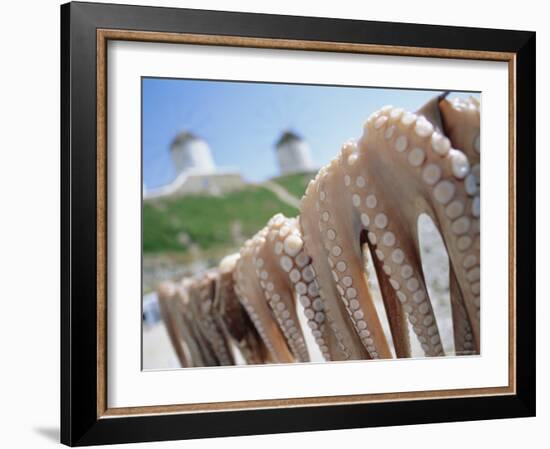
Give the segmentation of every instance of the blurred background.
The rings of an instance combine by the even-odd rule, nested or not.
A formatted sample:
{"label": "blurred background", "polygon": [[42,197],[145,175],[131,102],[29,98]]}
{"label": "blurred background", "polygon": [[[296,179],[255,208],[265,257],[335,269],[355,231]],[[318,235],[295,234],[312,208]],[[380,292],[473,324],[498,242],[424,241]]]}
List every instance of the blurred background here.
{"label": "blurred background", "polygon": [[[299,201],[310,179],[335,156],[345,141],[360,137],[363,123],[372,112],[389,103],[413,111],[441,92],[428,90],[302,85],[158,78],[142,78],[142,139],[143,201],[142,229],[143,247],[143,369],[166,369],[180,367],[160,318],[155,289],[160,281],[194,275],[218,264],[221,258],[239,249],[242,244],[264,226],[273,215],[280,212],[289,217],[298,215]],[[442,241],[431,220],[421,220],[421,240],[425,275],[441,330],[446,351],[452,349],[448,291],[448,264]],[[376,276],[371,275],[372,288],[381,307]],[[467,96],[471,94],[453,92],[453,96]]]}

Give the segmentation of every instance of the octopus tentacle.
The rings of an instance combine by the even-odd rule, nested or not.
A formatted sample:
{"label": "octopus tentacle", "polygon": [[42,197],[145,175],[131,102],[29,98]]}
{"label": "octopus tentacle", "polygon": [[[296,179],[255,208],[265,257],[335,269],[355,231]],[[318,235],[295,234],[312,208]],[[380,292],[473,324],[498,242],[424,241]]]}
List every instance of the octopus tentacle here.
{"label": "octopus tentacle", "polygon": [[[348,166],[355,163],[356,148],[353,143],[344,146],[339,158],[334,160],[324,169],[319,174],[307,191],[302,203],[301,218],[304,230],[304,235],[308,236],[316,225],[319,229],[318,240],[314,237],[306,240],[306,251],[313,252],[316,246],[321,246],[319,258],[313,257],[313,266],[324,264],[320,261],[326,260],[330,268],[330,275],[319,276],[321,290],[328,292],[325,299],[332,310],[343,305],[347,319],[341,325],[355,330],[367,352],[371,358],[390,358],[391,354],[365,278],[360,240],[360,216],[355,210],[357,204],[357,195],[351,194],[345,173]],[[355,181],[361,188],[365,187],[365,179],[361,177]],[[311,202],[316,206],[310,207]]]}
{"label": "octopus tentacle", "polygon": [[[467,157],[472,171],[464,178],[467,192],[474,195],[474,199],[472,203],[472,212],[479,217],[479,195],[474,194],[479,193],[480,175],[480,120],[479,101],[472,97],[466,100],[455,98],[447,101],[447,93],[430,101],[420,110],[430,121],[438,132],[447,136],[452,147],[460,149]],[[472,331],[465,307],[464,300],[456,279],[451,260],[449,273],[450,277],[450,291],[455,349],[456,354],[473,354]],[[460,247],[464,248],[471,242],[467,236],[460,240]],[[470,277],[479,279],[479,268],[473,270]],[[452,208],[457,210],[461,207],[455,203],[449,212],[453,213]]]}
{"label": "octopus tentacle", "polygon": [[[407,211],[396,207],[404,198],[400,196],[401,179],[397,182],[391,180],[393,173],[379,173],[383,167],[385,154],[380,154],[385,148],[379,149],[380,142],[367,144],[364,138],[358,142],[358,151],[349,156],[357,161],[347,170],[350,182],[360,176],[367,178],[369,183],[362,192],[353,193],[352,200],[359,214],[361,231],[366,234],[369,246],[374,253],[373,257],[382,267],[382,272],[378,274],[382,284],[389,283],[421,344],[426,355],[440,355],[442,350],[438,331],[431,305],[429,301],[417,250],[416,216],[411,220]],[[408,356],[405,336],[406,330],[401,326],[402,318],[395,315],[395,310],[386,298],[385,305],[393,336],[397,357]],[[390,148],[398,153],[401,149],[402,141],[397,134],[399,130],[398,126],[390,123],[386,131],[379,137],[384,145],[393,143],[399,148]],[[380,130],[383,120],[379,120],[373,127]],[[398,109],[393,120],[397,121],[401,117]],[[366,125],[373,122],[373,118]]]}
{"label": "octopus tentacle", "polygon": [[219,272],[216,285],[216,289],[213,307],[215,317],[220,327],[229,341],[232,341],[239,350],[247,364],[257,364],[266,362],[266,349],[257,333],[255,328],[240,302],[234,289],[234,282],[233,275],[236,263],[240,255],[238,253],[227,256],[221,260],[218,268]]}
{"label": "octopus tentacle", "polygon": [[[197,357],[193,355],[192,350],[195,345],[194,339],[189,332],[187,327],[182,322],[182,318],[177,308],[179,299],[176,286],[173,282],[167,281],[161,284],[158,289],[158,297],[161,316],[165,324],[168,335],[179,362],[182,367],[195,366],[195,362]],[[187,347],[189,344],[191,348]]]}
{"label": "octopus tentacle", "polygon": [[[358,143],[359,150],[356,156],[359,160],[358,165],[370,181],[368,191],[357,202],[369,243],[383,269],[382,278],[386,277],[393,289],[426,355],[430,356],[443,355],[439,332],[421,268],[417,228],[417,216],[428,207],[415,188],[411,188],[420,176],[418,169],[425,160],[425,152],[416,146],[407,152],[409,141],[407,135],[409,128],[416,122],[416,116],[396,108],[386,108],[370,116],[365,126],[364,134]],[[399,323],[395,323],[391,330],[395,338]],[[386,305],[387,316],[392,316],[392,311]],[[395,173],[399,173],[399,178],[395,178]]]}
{"label": "octopus tentacle", "polygon": [[288,344],[298,361],[308,361],[309,357],[302,333],[299,326],[294,293],[305,295],[308,289],[309,283],[313,281],[315,275],[305,260],[298,263],[297,258],[303,246],[302,238],[298,233],[294,219],[287,219],[279,213],[268,222],[267,238],[264,244],[257,248],[255,262],[257,269],[257,275],[265,282],[264,291],[272,311],[284,334]]}
{"label": "octopus tentacle", "polygon": [[453,327],[453,333],[456,355],[464,355],[475,354],[472,331],[465,307],[464,301],[453,270],[451,267],[450,272],[450,287],[451,307]]}
{"label": "octopus tentacle", "polygon": [[[326,200],[326,192],[320,193],[318,189],[320,178],[326,174],[323,168],[314,181],[310,182],[301,203],[301,215],[300,224],[304,241],[305,250],[312,260],[312,265],[317,275],[317,284],[319,295],[318,307],[324,309],[328,326],[323,327],[321,337],[326,343],[323,353],[326,360],[350,360],[370,358],[368,352],[362,345],[359,337],[353,327],[344,305],[338,298],[343,291],[341,286],[339,291],[333,280],[333,271],[338,270],[333,260],[327,256],[327,249],[322,243],[322,233],[324,229],[320,202]],[[336,239],[336,231],[332,229],[328,231],[331,239]],[[339,266],[342,270],[344,266],[342,262]]]}
{"label": "octopus tentacle", "polygon": [[[394,183],[394,202],[401,205],[399,214],[405,217],[405,223],[415,223],[419,213],[426,213],[437,223],[443,237],[465,303],[475,340],[477,350],[479,350],[479,283],[468,280],[468,271],[479,265],[479,251],[474,242],[479,240],[479,221],[465,186],[465,179],[470,173],[470,163],[462,151],[452,148],[450,142],[424,117],[394,109],[386,109],[374,114],[367,123],[365,133],[360,141],[362,150],[373,155],[369,162],[369,171],[376,170],[380,173],[387,174],[389,167],[398,167],[401,178],[399,183]],[[388,179],[384,179],[380,184],[386,186],[392,185]],[[416,251],[418,255],[418,240],[415,234]]]}
{"label": "octopus tentacle", "polygon": [[200,328],[199,321],[194,312],[195,307],[191,301],[188,292],[188,288],[193,281],[190,279],[183,279],[181,282],[176,284],[176,294],[178,299],[177,303],[177,312],[181,318],[182,326],[186,331],[186,336],[185,340],[193,362],[193,366],[210,366],[218,363],[213,356],[211,349]]}
{"label": "octopus tentacle", "polygon": [[[309,264],[309,258],[302,253],[303,243],[298,231],[295,219],[287,219],[279,213],[269,221],[267,226],[245,245],[245,251],[241,251],[241,258],[238,263],[236,282],[239,295],[254,319],[254,314],[259,315],[255,323],[260,330],[273,325],[269,321],[277,323],[290,354],[285,354],[298,361],[309,361],[309,356],[299,322],[296,306],[295,293],[303,296],[314,291],[314,280],[315,274]],[[319,326],[325,318],[321,311],[310,326]],[[247,269],[248,264],[249,275],[255,279],[244,279],[243,270]],[[250,292],[251,282],[255,284],[252,296]],[[258,309],[264,311],[260,315]]]}
{"label": "octopus tentacle", "polygon": [[187,289],[191,302],[195,308],[195,317],[198,318],[199,327],[217,363],[221,365],[234,365],[234,359],[223,332],[216,321],[213,312],[213,305],[214,301],[216,284],[218,276],[217,270],[212,270],[204,273],[195,279]]}
{"label": "octopus tentacle", "polygon": [[264,288],[268,288],[264,280],[257,276],[256,249],[265,243],[265,238],[267,234],[267,228],[264,228],[251,239],[246,242],[240,252],[240,258],[237,263],[234,274],[235,290],[242,304],[249,315],[273,360],[278,363],[290,363],[294,361],[294,357],[276,320],[266,299]]}
{"label": "octopus tentacle", "polygon": [[[474,296],[475,310],[479,305],[479,283],[480,279],[479,256],[479,248],[480,242],[479,237],[480,197],[479,193],[480,185],[480,102],[471,96],[468,100],[455,99],[448,101],[441,101],[439,104],[444,132],[448,135],[453,146],[463,151],[467,156],[471,166],[470,172],[464,179],[465,190],[472,199],[466,206],[474,217],[473,226],[478,231],[473,240],[474,254],[479,262],[472,266],[466,274],[467,280],[473,283],[470,288],[477,292],[477,296]],[[457,314],[453,313],[453,322],[455,330],[455,345],[459,353],[466,354],[479,351],[479,347],[475,350],[472,335],[472,330],[465,307],[464,300],[460,297]],[[470,237],[466,236],[459,241],[461,250],[472,244]],[[478,310],[474,311],[477,319]],[[451,280],[456,283],[456,278]]]}
{"label": "octopus tentacle", "polygon": [[391,335],[396,357],[401,358],[411,356],[410,338],[407,323],[407,310],[409,307],[403,306],[395,289],[396,283],[386,275],[391,274],[392,270],[389,264],[375,256],[376,252],[376,248],[368,242],[368,235],[365,231],[363,238],[367,247],[364,252],[370,251],[372,264],[373,264],[375,271],[391,333]]}
{"label": "octopus tentacle", "polygon": [[473,166],[479,163],[480,155],[480,105],[477,99],[470,97],[469,99],[463,100],[458,98],[450,99],[443,99],[438,102],[442,125],[442,129],[451,142],[452,147],[463,151]]}

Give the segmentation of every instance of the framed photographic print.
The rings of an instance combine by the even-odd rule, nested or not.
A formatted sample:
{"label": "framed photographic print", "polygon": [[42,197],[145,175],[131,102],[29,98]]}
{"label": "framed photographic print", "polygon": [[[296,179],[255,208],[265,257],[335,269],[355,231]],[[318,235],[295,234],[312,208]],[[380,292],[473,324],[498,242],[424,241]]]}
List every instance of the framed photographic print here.
{"label": "framed photographic print", "polygon": [[69,446],[533,416],[535,412],[535,302],[534,256],[535,34],[531,32],[70,2],[61,7],[62,158],[61,439]]}

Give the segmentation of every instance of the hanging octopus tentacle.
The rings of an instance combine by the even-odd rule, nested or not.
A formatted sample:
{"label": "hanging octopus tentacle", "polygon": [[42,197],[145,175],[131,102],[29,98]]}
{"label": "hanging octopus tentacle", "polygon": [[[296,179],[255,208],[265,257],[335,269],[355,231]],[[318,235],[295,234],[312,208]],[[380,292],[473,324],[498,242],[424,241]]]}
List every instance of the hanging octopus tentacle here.
{"label": "hanging octopus tentacle", "polygon": [[[415,230],[414,234],[406,239],[409,243],[414,241],[414,247],[402,253],[416,253],[415,259],[419,260],[419,247],[415,224],[420,213],[426,213],[437,223],[443,237],[468,315],[476,347],[479,351],[479,282],[468,279],[468,272],[475,270],[469,277],[474,279],[479,267],[479,231],[479,209],[474,203],[476,199],[470,196],[466,180],[472,176],[469,160],[463,152],[452,147],[450,141],[425,116],[413,114],[392,107],[373,114],[367,123],[365,132],[358,144],[364,152],[373,156],[368,163],[369,171],[385,177],[379,184],[385,187],[385,194],[394,205],[399,205],[399,210],[391,216],[401,222],[403,227]],[[396,280],[396,288],[404,294],[403,303],[412,306],[413,312],[408,314],[412,324],[422,323],[427,326],[435,326],[429,301],[424,301],[427,293],[423,282],[420,263],[416,262],[410,265],[418,270],[418,275],[406,280],[407,291],[401,288],[404,279]],[[440,352],[437,329],[433,329],[424,349],[427,353]],[[399,181],[391,183],[391,168],[400,170]],[[422,318],[421,305],[429,313]],[[434,347],[430,349],[430,343],[436,342]],[[449,100],[443,99],[444,104]]]}
{"label": "hanging octopus tentacle", "polygon": [[210,355],[210,351],[200,329],[198,317],[195,316],[188,292],[188,288],[193,281],[190,279],[184,279],[179,283],[175,284],[177,301],[175,304],[176,308],[176,312],[179,316],[182,326],[182,333],[185,332],[186,345],[189,351],[193,366],[209,366],[213,363],[213,359]]}
{"label": "hanging octopus tentacle", "polygon": [[188,328],[183,321],[178,309],[178,304],[179,298],[176,285],[173,282],[167,281],[161,284],[158,289],[158,298],[160,313],[163,320],[171,343],[180,364],[183,367],[197,366],[197,357],[194,357],[192,351],[189,347],[189,344],[192,348],[195,344],[193,336],[189,332]]}
{"label": "hanging octopus tentacle", "polygon": [[237,253],[225,257],[220,263],[218,268],[219,273],[216,285],[215,297],[213,306],[216,319],[226,338],[234,343],[241,353],[247,364],[260,364],[266,362],[266,349],[261,340],[254,326],[236,294],[233,276],[236,263],[240,255]]}
{"label": "hanging octopus tentacle", "polygon": [[213,307],[215,292],[215,288],[218,275],[217,270],[212,270],[206,272],[194,279],[188,289],[191,304],[194,308],[194,313],[198,320],[200,331],[203,336],[205,343],[205,347],[209,349],[209,356],[215,360],[214,364],[225,365],[233,365],[234,361],[233,357],[222,331],[217,324],[213,312]]}
{"label": "hanging octopus tentacle", "polygon": [[[355,144],[347,144],[343,149],[338,159],[334,159],[317,177],[307,190],[305,204],[310,196],[315,203],[314,208],[308,208],[308,214],[301,214],[305,237],[315,225],[319,230],[318,239],[312,238],[306,239],[306,251],[313,251],[314,246],[320,246],[318,257],[313,258],[314,267],[328,263],[330,274],[326,270],[318,278],[321,290],[329,292],[336,290],[336,295],[327,294],[325,299],[331,309],[342,306],[336,302],[343,304],[345,320],[341,325],[347,327],[349,331],[359,336],[370,358],[391,358],[391,353],[386,340],[365,278],[360,241],[360,231],[358,217],[354,210],[355,204],[350,197],[350,191],[344,183],[344,175],[346,167],[354,156]],[[320,274],[323,268],[319,267]]]}
{"label": "hanging octopus tentacle", "polygon": [[[263,230],[246,243],[237,265],[235,280],[238,294],[268,346],[280,361],[310,361],[297,315],[295,293],[304,294],[307,290],[307,286],[301,276],[309,276],[313,281],[313,275],[306,268],[304,273],[300,271],[297,258],[303,246],[302,240],[297,231],[295,220],[287,219],[279,214],[274,217]],[[280,339],[281,334],[285,342],[275,346],[273,339]]]}

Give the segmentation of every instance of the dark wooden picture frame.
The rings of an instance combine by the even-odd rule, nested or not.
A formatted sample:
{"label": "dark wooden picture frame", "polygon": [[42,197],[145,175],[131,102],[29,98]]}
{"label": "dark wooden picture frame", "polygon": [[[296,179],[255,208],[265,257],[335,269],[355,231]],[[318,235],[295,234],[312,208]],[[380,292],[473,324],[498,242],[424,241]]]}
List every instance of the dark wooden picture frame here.
{"label": "dark wooden picture frame", "polygon": [[[535,33],[531,32],[317,18],[85,3],[70,3],[61,7],[61,399],[61,442],[68,445],[83,445],[305,431],[533,416],[535,412],[535,99]],[[507,61],[510,73],[509,138],[510,143],[509,246],[510,326],[509,387],[448,391],[268,401],[248,401],[189,406],[164,406],[108,409],[106,398],[106,201],[106,45],[109,40],[123,40],[323,51]]]}

